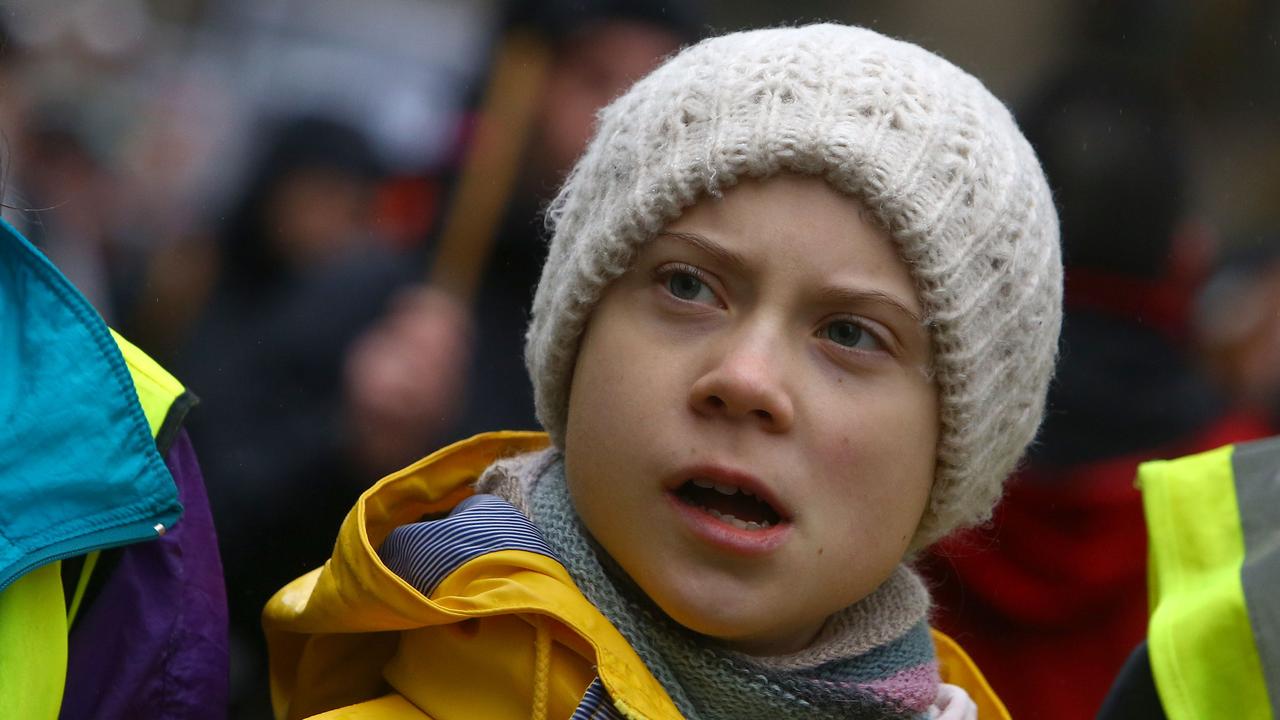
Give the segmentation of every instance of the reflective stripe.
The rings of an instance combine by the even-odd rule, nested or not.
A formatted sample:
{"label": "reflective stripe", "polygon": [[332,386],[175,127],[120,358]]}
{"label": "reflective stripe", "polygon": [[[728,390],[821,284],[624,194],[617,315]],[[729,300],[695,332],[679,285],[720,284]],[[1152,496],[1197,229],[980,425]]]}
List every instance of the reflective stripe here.
{"label": "reflective stripe", "polygon": [[1212,717],[1269,719],[1273,718],[1253,637],[1240,573],[1245,553],[1231,459],[1235,446],[1226,447],[1173,461],[1143,463],[1138,473],[1149,534],[1149,568],[1152,609],[1148,638],[1153,673],[1164,710],[1170,720],[1193,720]]}
{"label": "reflective stripe", "polygon": [[1246,553],[1241,577],[1256,649],[1262,666],[1273,716],[1280,717],[1280,522],[1276,513],[1280,508],[1280,438],[1239,445],[1233,457],[1239,509]]}
{"label": "reflective stripe", "polygon": [[58,717],[64,690],[68,655],[67,624],[60,563],[54,562],[25,574],[0,593],[0,718],[18,718],[34,720],[52,720]]}

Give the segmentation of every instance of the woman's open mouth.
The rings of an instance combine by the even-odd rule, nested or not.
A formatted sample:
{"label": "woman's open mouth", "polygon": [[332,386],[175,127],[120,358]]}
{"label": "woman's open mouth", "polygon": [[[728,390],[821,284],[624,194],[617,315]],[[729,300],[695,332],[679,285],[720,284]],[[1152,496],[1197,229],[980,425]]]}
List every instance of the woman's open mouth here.
{"label": "woman's open mouth", "polygon": [[675,496],[688,505],[700,509],[713,517],[739,529],[751,531],[768,529],[781,522],[781,517],[771,504],[743,488],[703,478],[693,478],[675,490]]}
{"label": "woman's open mouth", "polygon": [[766,486],[753,477],[718,467],[700,467],[683,471],[684,480],[669,484],[667,493],[677,513],[697,537],[722,549],[745,555],[758,555],[772,551],[784,542],[793,526],[789,510],[781,505]]}

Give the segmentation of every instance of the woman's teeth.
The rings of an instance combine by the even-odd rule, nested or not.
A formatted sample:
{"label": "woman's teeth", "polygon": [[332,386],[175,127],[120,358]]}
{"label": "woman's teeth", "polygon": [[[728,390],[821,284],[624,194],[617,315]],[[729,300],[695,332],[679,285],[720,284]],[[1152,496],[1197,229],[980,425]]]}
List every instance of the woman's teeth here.
{"label": "woman's teeth", "polygon": [[696,486],[705,489],[712,489],[724,495],[730,496],[740,492],[745,495],[754,497],[754,494],[747,490],[736,486],[718,483],[706,479],[696,478],[691,481]]}
{"label": "woman's teeth", "polygon": [[692,478],[675,493],[685,502],[701,509],[715,518],[738,529],[753,531],[768,529],[783,521],[769,503],[758,497],[749,489],[733,484],[721,483],[708,478]]}
{"label": "woman's teeth", "polygon": [[[733,526],[739,529],[748,530],[761,530],[771,528],[773,524],[766,520],[758,522],[752,521],[745,521],[730,514],[724,513],[712,508],[704,508],[705,512],[716,518]],[[719,490],[719,486],[715,489]]]}

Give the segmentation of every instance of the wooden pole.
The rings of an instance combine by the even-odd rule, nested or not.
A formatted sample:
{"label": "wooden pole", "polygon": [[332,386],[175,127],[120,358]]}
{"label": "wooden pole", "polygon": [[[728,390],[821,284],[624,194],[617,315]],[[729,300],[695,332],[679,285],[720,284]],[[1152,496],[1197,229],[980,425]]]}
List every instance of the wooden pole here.
{"label": "wooden pole", "polygon": [[507,34],[500,45],[486,89],[474,141],[466,154],[458,186],[448,208],[434,261],[428,279],[431,283],[448,291],[467,306],[472,304],[488,262],[535,119],[550,64],[550,53],[545,43],[531,31],[516,30]]}

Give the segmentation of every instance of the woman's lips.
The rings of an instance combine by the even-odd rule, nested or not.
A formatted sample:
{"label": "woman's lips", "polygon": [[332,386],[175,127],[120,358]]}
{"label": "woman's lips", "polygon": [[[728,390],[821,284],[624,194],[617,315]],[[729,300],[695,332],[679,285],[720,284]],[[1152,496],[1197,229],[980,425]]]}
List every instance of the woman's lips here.
{"label": "woman's lips", "polygon": [[[756,556],[770,553],[782,545],[791,534],[793,514],[762,481],[749,474],[719,465],[703,464],[684,468],[670,476],[665,484],[666,495],[674,510],[695,536],[712,545],[734,554]],[[680,492],[687,483],[693,483],[704,489],[710,483],[715,489],[707,492],[735,493],[740,492],[769,506],[771,520],[748,521],[697,502]]]}
{"label": "woman's lips", "polygon": [[672,491],[666,491],[666,496],[673,509],[695,536],[715,546],[736,554],[754,556],[770,553],[782,545],[790,534],[793,525],[785,519],[769,526],[755,529],[745,529],[712,514],[705,508],[689,503]]}
{"label": "woman's lips", "polygon": [[715,464],[700,464],[686,467],[670,475],[664,485],[666,490],[674,493],[687,482],[705,481],[713,485],[728,488],[735,488],[768,505],[783,523],[790,521],[793,516],[792,511],[775,493],[770,487],[753,475],[726,466]]}

